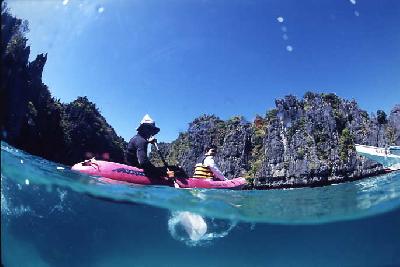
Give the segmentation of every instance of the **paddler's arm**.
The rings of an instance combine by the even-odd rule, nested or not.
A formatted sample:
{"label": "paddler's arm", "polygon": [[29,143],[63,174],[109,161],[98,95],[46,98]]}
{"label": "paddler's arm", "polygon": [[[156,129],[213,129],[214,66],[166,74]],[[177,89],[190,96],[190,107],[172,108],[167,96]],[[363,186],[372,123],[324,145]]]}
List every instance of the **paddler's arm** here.
{"label": "paddler's arm", "polygon": [[226,180],[228,179],[224,176],[215,163],[214,158],[211,156],[207,156],[204,160],[204,165],[208,166],[211,170],[212,171],[215,178],[219,180]]}
{"label": "paddler's arm", "polygon": [[153,176],[161,177],[165,177],[167,174],[158,168],[153,165],[150,161],[147,155],[147,147],[148,143],[149,142],[144,139],[142,140],[138,140],[136,144],[137,150],[137,154],[138,162],[141,168],[144,169],[145,173],[146,173]]}

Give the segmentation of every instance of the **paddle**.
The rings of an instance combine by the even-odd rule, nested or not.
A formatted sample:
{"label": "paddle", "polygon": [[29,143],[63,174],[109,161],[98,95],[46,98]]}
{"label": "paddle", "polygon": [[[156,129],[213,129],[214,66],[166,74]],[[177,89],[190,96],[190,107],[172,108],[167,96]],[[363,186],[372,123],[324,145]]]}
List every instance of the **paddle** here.
{"label": "paddle", "polygon": [[[160,150],[156,142],[154,142],[154,144],[159,155],[163,163],[167,170],[168,171],[170,171],[170,169],[169,169],[165,159]],[[176,181],[174,176],[173,178],[172,176],[172,178],[174,185],[175,188],[179,188],[179,186]]]}

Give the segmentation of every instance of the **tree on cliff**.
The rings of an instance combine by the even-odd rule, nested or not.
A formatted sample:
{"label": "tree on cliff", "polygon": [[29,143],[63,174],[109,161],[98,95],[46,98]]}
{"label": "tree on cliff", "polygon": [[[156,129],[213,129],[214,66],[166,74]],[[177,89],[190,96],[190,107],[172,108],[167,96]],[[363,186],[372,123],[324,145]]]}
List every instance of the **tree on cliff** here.
{"label": "tree on cliff", "polygon": [[69,140],[68,163],[72,164],[81,160],[86,157],[95,156],[99,158],[111,160],[117,162],[124,162],[124,149],[126,144],[122,138],[116,135],[114,130],[106,121],[97,108],[94,103],[90,102],[86,97],[78,97],[77,99],[69,104],[64,105],[65,109],[65,127]]}
{"label": "tree on cliff", "polygon": [[382,125],[387,124],[388,122],[386,113],[382,110],[378,110],[377,113],[378,130],[377,135],[377,142],[376,142],[379,147],[379,136],[381,131]]}

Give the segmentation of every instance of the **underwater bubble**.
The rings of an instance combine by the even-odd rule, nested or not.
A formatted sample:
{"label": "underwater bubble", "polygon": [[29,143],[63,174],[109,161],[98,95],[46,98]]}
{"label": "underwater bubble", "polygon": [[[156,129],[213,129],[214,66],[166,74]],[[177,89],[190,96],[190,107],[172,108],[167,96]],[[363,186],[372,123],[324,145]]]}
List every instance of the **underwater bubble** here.
{"label": "underwater bubble", "polygon": [[287,45],[286,48],[286,49],[288,52],[292,52],[293,51],[293,47],[291,45]]}
{"label": "underwater bubble", "polygon": [[63,0],[62,4],[65,5],[67,5],[69,2],[69,0]]}
{"label": "underwater bubble", "polygon": [[25,179],[25,184],[27,185],[31,184],[30,183],[29,179]]}
{"label": "underwater bubble", "polygon": [[97,12],[99,13],[103,13],[104,11],[104,7],[101,6],[97,8]]}
{"label": "underwater bubble", "polygon": [[207,225],[203,217],[199,215],[188,212],[178,212],[174,213],[168,222],[168,227],[171,234],[174,239],[185,242],[188,246],[195,246],[202,238],[206,234],[207,230]]}
{"label": "underwater bubble", "polygon": [[283,34],[282,36],[283,40],[288,40],[288,35],[287,34]]}
{"label": "underwater bubble", "polygon": [[206,221],[207,219],[197,214],[186,211],[182,211],[180,212],[173,212],[168,222],[168,229],[170,233],[173,238],[184,243],[188,246],[194,247],[195,246],[203,246],[212,244],[212,242],[218,239],[223,238],[226,236],[236,227],[237,223],[233,221],[216,220],[211,218]]}
{"label": "underwater bubble", "polygon": [[59,167],[59,166],[55,169],[60,170],[64,170],[66,168],[62,167]]}
{"label": "underwater bubble", "polygon": [[357,10],[355,12],[354,10],[354,15],[358,17],[360,14]]}
{"label": "underwater bubble", "polygon": [[277,21],[280,23],[284,22],[284,18],[280,16],[280,17],[277,18]]}
{"label": "underwater bubble", "polygon": [[21,159],[20,162],[22,164],[25,162]]}

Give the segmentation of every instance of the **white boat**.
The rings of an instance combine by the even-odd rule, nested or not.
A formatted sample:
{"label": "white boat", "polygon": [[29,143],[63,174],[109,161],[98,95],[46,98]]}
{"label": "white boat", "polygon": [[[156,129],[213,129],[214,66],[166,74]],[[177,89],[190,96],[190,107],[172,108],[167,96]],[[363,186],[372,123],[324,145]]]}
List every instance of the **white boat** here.
{"label": "white boat", "polygon": [[400,146],[392,146],[385,148],[371,146],[363,145],[359,145],[357,144],[355,145],[357,153],[369,159],[376,161],[381,164],[385,167],[391,170],[400,170]]}

